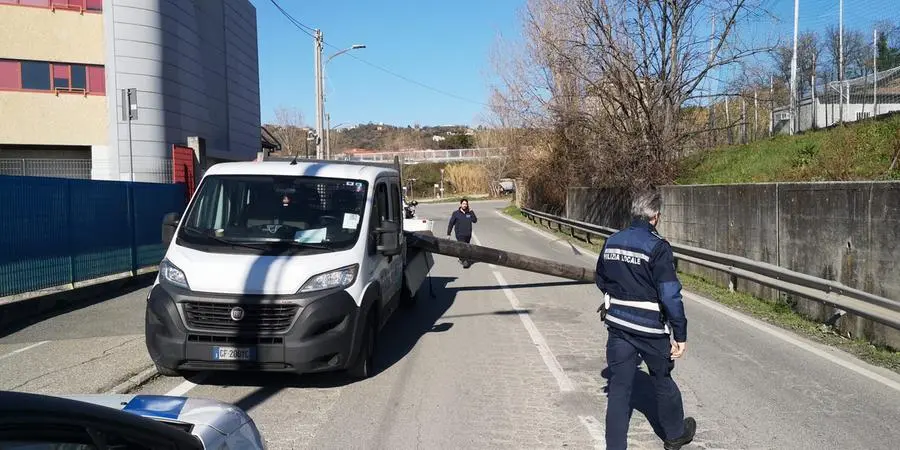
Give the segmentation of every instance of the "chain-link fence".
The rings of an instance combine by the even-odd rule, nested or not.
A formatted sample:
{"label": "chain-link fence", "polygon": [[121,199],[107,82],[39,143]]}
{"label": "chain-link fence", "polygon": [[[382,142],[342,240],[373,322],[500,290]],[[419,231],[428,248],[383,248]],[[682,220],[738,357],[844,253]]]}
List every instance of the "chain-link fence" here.
{"label": "chain-link fence", "polygon": [[[92,179],[92,161],[87,159],[18,158],[0,158],[0,175],[45,177],[77,179]],[[173,183],[173,177],[172,160],[168,158],[149,158],[145,160],[141,160],[135,169],[134,181],[143,182],[169,184]],[[104,174],[111,179],[118,179],[131,180],[129,169],[125,168],[120,178],[115,174]],[[105,178],[102,174],[101,178]]]}
{"label": "chain-link fence", "polygon": [[92,164],[91,160],[83,159],[13,159],[0,159],[0,175],[21,176],[29,176],[63,178],[80,179],[91,179],[91,172]]}

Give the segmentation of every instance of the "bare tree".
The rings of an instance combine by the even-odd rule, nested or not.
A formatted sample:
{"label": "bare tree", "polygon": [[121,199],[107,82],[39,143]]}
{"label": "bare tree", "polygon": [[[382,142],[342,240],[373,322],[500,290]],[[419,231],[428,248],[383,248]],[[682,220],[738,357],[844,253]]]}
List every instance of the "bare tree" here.
{"label": "bare tree", "polygon": [[[818,73],[818,68],[822,62],[822,54],[824,46],[821,39],[815,31],[805,31],[798,36],[798,94],[801,98],[812,91],[811,80],[813,75]],[[777,46],[772,54],[775,61],[776,70],[783,82],[789,83],[791,74],[791,63],[793,55],[793,45],[787,43]]]}
{"label": "bare tree", "polygon": [[299,109],[280,106],[275,111],[275,124],[269,127],[269,131],[282,143],[282,152],[287,155],[298,155],[305,156],[305,152],[307,144],[307,131],[304,127],[304,123],[302,114]]}
{"label": "bare tree", "polygon": [[[863,75],[868,62],[869,48],[868,38],[859,30],[846,30],[845,28],[843,42],[844,64],[844,80],[848,79],[858,77]],[[840,38],[839,27],[832,25],[826,29],[824,46],[831,62],[831,77],[835,80],[839,80],[840,54]]]}
{"label": "bare tree", "polygon": [[[763,0],[561,0],[529,0],[523,15],[523,44],[504,47],[495,60],[501,84],[495,88],[490,110],[513,126],[530,130],[529,143],[511,155],[511,160],[526,182],[532,206],[563,203],[568,185],[639,185],[671,183],[676,175],[676,159],[683,154],[684,147],[708,130],[695,106],[708,95],[701,86],[711,75],[770,49],[770,45],[749,44],[739,37],[738,28],[764,16]],[[710,32],[713,19],[717,24],[714,32]]]}

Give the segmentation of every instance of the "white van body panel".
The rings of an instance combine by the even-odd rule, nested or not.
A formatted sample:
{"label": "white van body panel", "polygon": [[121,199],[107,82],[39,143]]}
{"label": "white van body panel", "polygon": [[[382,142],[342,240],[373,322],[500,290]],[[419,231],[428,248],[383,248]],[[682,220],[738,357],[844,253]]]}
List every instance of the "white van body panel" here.
{"label": "white van body panel", "polygon": [[[390,260],[381,254],[369,255],[367,251],[369,238],[367,230],[375,226],[371,212],[377,183],[384,182],[400,183],[396,171],[382,167],[347,164],[331,164],[298,162],[295,166],[283,161],[223,163],[214,165],[205,172],[203,178],[216,175],[266,175],[305,176],[367,181],[368,185],[362,233],[354,247],[348,250],[310,255],[284,256],[263,256],[242,254],[208,253],[179,246],[174,238],[167,250],[165,259],[184,272],[191,290],[196,292],[253,295],[293,295],[313,276],[356,264],[360,265],[355,283],[346,290],[360,306],[362,298],[368,287],[376,281],[380,282],[382,303],[399,292],[403,273],[403,255]],[[184,216],[179,224],[179,229],[184,221]]]}
{"label": "white van body panel", "polygon": [[[264,256],[240,254],[208,253],[173,245],[167,254],[167,260],[184,272],[191,290],[197,292],[231,294],[260,295],[295,295],[307,280],[316,275],[355,264],[365,259],[360,253],[364,253],[365,249],[358,246],[346,251],[298,256]],[[366,274],[360,273],[357,278],[367,278]]]}

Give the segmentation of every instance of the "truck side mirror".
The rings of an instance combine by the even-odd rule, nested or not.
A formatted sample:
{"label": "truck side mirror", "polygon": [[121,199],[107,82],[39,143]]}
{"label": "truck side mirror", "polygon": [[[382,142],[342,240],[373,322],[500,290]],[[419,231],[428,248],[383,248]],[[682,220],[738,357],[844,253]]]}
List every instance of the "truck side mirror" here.
{"label": "truck side mirror", "polygon": [[176,213],[169,213],[164,216],[162,226],[162,242],[165,246],[169,245],[174,237],[177,228],[179,224],[180,219],[180,215]]}
{"label": "truck side mirror", "polygon": [[386,220],[382,222],[380,227],[376,229],[376,233],[380,236],[377,247],[377,252],[389,257],[398,255],[401,253],[400,242],[400,224]]}
{"label": "truck side mirror", "polygon": [[416,202],[415,200],[410,203],[411,206],[415,207],[419,204],[417,200]]}

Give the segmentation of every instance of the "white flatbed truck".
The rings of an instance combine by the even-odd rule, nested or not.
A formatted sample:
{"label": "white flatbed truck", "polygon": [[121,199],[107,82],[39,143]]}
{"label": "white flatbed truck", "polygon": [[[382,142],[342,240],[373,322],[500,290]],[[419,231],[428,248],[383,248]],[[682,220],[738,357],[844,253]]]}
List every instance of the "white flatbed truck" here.
{"label": "white flatbed truck", "polygon": [[405,233],[400,163],[388,164],[295,160],[225,163],[214,165],[206,172],[183,214],[167,214],[163,224],[163,240],[168,246],[155,283],[147,297],[145,330],[147,350],[161,375],[181,376],[202,371],[240,370],[302,373],[345,370],[357,378],[371,377],[375,344],[379,332],[400,306],[413,307],[419,289],[434,263],[430,252],[408,247]]}

